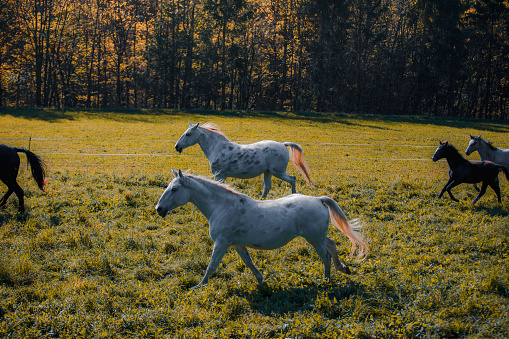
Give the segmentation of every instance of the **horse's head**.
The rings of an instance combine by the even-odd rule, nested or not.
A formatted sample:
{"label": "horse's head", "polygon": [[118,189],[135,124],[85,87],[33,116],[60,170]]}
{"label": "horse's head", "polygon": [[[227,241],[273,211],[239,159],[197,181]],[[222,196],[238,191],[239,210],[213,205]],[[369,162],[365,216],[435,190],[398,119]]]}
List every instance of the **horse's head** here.
{"label": "horse's head", "polygon": [[199,134],[199,129],[198,131],[199,123],[195,125],[193,125],[190,121],[189,123],[189,127],[179,139],[175,145],[175,149],[180,153],[186,148],[195,144],[198,142]]}
{"label": "horse's head", "polygon": [[445,157],[448,149],[449,145],[448,141],[443,141],[445,142],[440,142],[440,144],[436,150],[432,157],[432,161],[436,162],[437,161]]}
{"label": "horse's head", "polygon": [[470,140],[467,148],[465,151],[465,153],[467,156],[471,154],[472,152],[480,150],[479,149],[479,139],[481,139],[481,136],[476,137],[471,135],[470,136]]}
{"label": "horse's head", "polygon": [[172,169],[175,178],[170,182],[168,186],[163,193],[158,202],[155,208],[158,214],[162,217],[164,217],[170,212],[177,207],[184,205],[190,200],[190,194],[189,190],[184,186],[189,179],[179,170],[178,172]]}

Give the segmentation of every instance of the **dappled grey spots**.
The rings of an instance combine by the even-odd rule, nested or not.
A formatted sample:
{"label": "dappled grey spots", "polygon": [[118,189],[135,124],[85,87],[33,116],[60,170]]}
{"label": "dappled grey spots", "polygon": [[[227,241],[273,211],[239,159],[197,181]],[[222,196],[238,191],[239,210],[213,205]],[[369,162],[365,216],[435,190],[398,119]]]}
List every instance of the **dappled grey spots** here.
{"label": "dappled grey spots", "polygon": [[[202,126],[190,124],[189,128],[177,142],[176,149],[180,152],[185,148],[197,143],[199,144],[209,161],[210,167],[215,179],[225,179],[229,177],[244,179],[252,178],[264,173],[264,187],[262,198],[266,197],[270,189],[270,176],[272,175],[290,184],[292,193],[296,193],[295,178],[286,173],[288,163],[290,159],[303,175],[310,185],[310,181],[307,166],[303,159],[301,147],[295,143],[287,142],[283,143],[267,140],[245,145],[238,144],[227,139],[216,126],[206,124]],[[292,159],[287,147],[293,148]]]}

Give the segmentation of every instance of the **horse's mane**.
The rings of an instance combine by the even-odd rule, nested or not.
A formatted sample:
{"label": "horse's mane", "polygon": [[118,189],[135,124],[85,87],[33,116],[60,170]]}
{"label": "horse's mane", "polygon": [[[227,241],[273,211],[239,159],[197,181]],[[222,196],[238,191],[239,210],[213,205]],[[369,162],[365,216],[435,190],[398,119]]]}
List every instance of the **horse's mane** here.
{"label": "horse's mane", "polygon": [[455,155],[459,156],[460,158],[464,159],[464,158],[460,152],[459,152],[457,148],[450,143],[449,144],[446,140],[444,143],[447,143],[447,148],[451,151],[455,153]]}
{"label": "horse's mane", "polygon": [[200,127],[206,130],[217,133],[221,135],[226,138],[227,138],[225,134],[220,130],[219,126],[215,124],[210,122],[207,122],[200,126]]}
{"label": "horse's mane", "polygon": [[185,176],[189,177],[215,185],[224,189],[228,191],[237,195],[241,194],[233,189],[231,186],[223,182],[220,182],[209,179],[209,178],[193,174],[187,173],[186,172]]}
{"label": "horse's mane", "polygon": [[480,136],[478,137],[477,138],[485,142],[488,147],[489,148],[494,151],[495,151],[498,149],[494,146],[493,145],[489,140],[482,139]]}

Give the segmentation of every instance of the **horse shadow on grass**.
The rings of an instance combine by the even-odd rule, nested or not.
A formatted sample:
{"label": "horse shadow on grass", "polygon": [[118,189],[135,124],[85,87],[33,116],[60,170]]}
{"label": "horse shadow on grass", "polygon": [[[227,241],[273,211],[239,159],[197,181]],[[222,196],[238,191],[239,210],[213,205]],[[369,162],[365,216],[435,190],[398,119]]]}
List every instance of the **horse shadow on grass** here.
{"label": "horse shadow on grass", "polygon": [[350,280],[347,284],[335,285],[334,281],[330,283],[325,282],[316,285],[299,287],[278,287],[266,284],[259,286],[256,290],[246,291],[240,289],[234,293],[243,297],[250,302],[251,310],[267,316],[272,316],[276,315],[284,317],[289,314],[308,311],[313,311],[321,313],[325,318],[334,319],[351,314],[356,306],[357,300],[360,300],[367,313],[378,309],[381,313],[388,303],[391,305],[391,312],[401,306],[401,299],[392,286],[377,286],[385,291],[384,299],[381,303],[374,294],[366,288],[366,286]]}
{"label": "horse shadow on grass", "polygon": [[27,221],[29,217],[29,213],[26,211],[24,212],[12,211],[7,207],[3,206],[5,207],[0,207],[0,227],[4,226],[5,224],[14,220],[18,222],[19,222],[23,223]]}

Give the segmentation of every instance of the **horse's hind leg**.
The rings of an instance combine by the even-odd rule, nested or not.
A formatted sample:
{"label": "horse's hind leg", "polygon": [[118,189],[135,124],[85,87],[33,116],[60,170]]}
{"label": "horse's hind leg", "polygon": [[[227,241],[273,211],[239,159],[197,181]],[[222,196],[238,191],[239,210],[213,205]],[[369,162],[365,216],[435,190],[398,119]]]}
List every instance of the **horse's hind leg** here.
{"label": "horse's hind leg", "polygon": [[326,245],[328,250],[332,257],[332,260],[336,269],[341,272],[348,274],[351,274],[351,272],[347,266],[339,260],[339,258],[334,240],[331,239],[327,237],[325,240]]}
{"label": "horse's hind leg", "polygon": [[480,191],[478,195],[472,202],[472,204],[476,203],[480,198],[486,191],[488,184],[487,185],[486,181],[483,181]]}
{"label": "horse's hind leg", "polygon": [[245,264],[252,272],[256,278],[259,284],[262,285],[263,283],[263,277],[261,273],[259,271],[254,265],[247,249],[245,246],[233,246],[236,251],[239,255]]}
{"label": "horse's hind leg", "polygon": [[501,203],[501,193],[498,180],[496,181],[494,180],[493,182],[488,185],[495,191],[495,192],[497,196],[498,202]]}
{"label": "horse's hind leg", "polygon": [[271,188],[271,174],[267,169],[263,174],[264,186],[264,190],[262,194],[262,198],[265,198]]}
{"label": "horse's hind leg", "polygon": [[273,173],[273,175],[282,180],[287,182],[291,185],[292,193],[293,194],[297,193],[296,192],[296,186],[295,181],[296,183],[296,177],[294,176],[289,175],[285,172],[281,172],[283,173]]}
{"label": "horse's hind leg", "polygon": [[19,201],[19,205],[18,208],[19,212],[24,212],[25,208],[24,207],[24,192],[17,182],[14,182],[13,187],[14,192],[17,196]]}
{"label": "horse's hind leg", "polygon": [[0,206],[4,206],[5,205],[7,200],[14,191],[15,190],[11,189],[8,185],[8,190],[1,199],[0,202]]}
{"label": "horse's hind leg", "polygon": [[314,242],[310,242],[310,241],[306,239],[315,249],[322,261],[324,265],[324,278],[328,280],[330,279],[331,271],[331,255],[327,248],[326,242],[324,241],[316,243]]}

